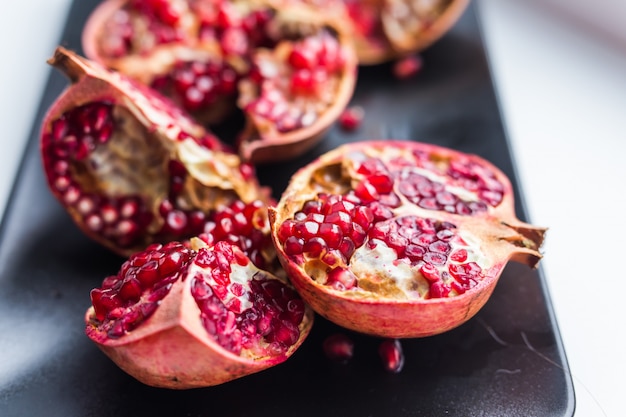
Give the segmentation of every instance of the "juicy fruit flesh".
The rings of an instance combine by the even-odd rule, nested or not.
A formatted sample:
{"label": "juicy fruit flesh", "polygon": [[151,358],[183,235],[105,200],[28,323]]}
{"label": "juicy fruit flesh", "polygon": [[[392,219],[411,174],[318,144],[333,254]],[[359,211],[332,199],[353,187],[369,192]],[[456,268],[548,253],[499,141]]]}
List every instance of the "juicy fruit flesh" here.
{"label": "juicy fruit flesh", "polygon": [[221,97],[234,96],[239,75],[232,66],[215,60],[206,62],[196,61],[183,61],[176,63],[169,73],[157,78],[152,81],[152,87],[169,97],[190,112],[200,111],[216,104]]}
{"label": "juicy fruit flesh", "polygon": [[236,354],[241,354],[242,350],[249,351],[253,354],[264,353],[268,351],[275,355],[283,354],[298,341],[300,335],[299,324],[303,321],[305,305],[296,292],[277,279],[273,278],[259,270],[255,271],[251,279],[247,277],[244,268],[247,264],[247,259],[241,257],[228,245],[220,241],[213,250],[206,248],[200,250],[190,270],[192,293],[201,311],[201,320],[208,334],[215,338],[223,347]]}
{"label": "juicy fruit flesh", "polygon": [[258,200],[246,204],[240,201],[235,201],[229,206],[215,212],[205,224],[203,233],[197,236],[208,245],[213,245],[220,241],[226,241],[239,247],[250,259],[253,264],[261,269],[271,269],[275,257],[275,253],[269,232],[269,223],[265,204]]}
{"label": "juicy fruit flesh", "polygon": [[343,47],[335,36],[326,30],[321,30],[315,34],[279,47],[275,53],[259,52],[253,59],[253,68],[248,80],[257,86],[255,97],[249,100],[245,98],[242,103],[246,112],[261,120],[272,123],[279,132],[287,132],[312,125],[333,104],[337,90],[342,78],[346,60]]}
{"label": "juicy fruit flesh", "polygon": [[172,242],[165,245],[155,244],[144,251],[132,255],[122,266],[118,274],[105,278],[101,287],[91,290],[93,312],[87,324],[97,329],[104,339],[118,339],[132,332],[143,324],[149,325],[148,320],[158,309],[176,282],[189,280],[189,288],[198,308],[197,320],[201,322],[208,335],[225,349],[235,354],[253,358],[269,355],[276,356],[285,354],[300,339],[300,327],[305,315],[305,305],[296,292],[277,278],[251,265],[245,254],[229,243],[222,241],[213,246],[203,245],[196,251],[181,243]]}
{"label": "juicy fruit flesh", "polygon": [[[122,247],[131,246],[152,221],[153,217],[139,193],[146,193],[145,186],[152,187],[152,194],[163,194],[167,188],[166,163],[161,145],[121,109],[107,102],[95,102],[69,110],[53,122],[50,134],[44,140],[45,167],[53,190],[60,195],[64,205],[73,208],[88,228]],[[119,123],[120,119],[128,120],[128,123]],[[108,178],[106,182],[97,179]]]}
{"label": "juicy fruit flesh", "polygon": [[[51,131],[44,139],[44,163],[51,187],[67,207],[71,209],[90,232],[100,236],[119,248],[145,247],[153,241],[165,242],[169,240],[187,238],[204,233],[239,242],[241,247],[260,267],[264,266],[262,252],[266,252],[269,241],[266,217],[254,213],[265,210],[265,206],[260,200],[245,204],[224,190],[217,191],[196,185],[181,161],[170,159],[169,139],[157,137],[158,133],[148,131],[124,108],[105,101],[98,101],[70,109],[52,122]],[[181,133],[179,141],[192,141],[202,148],[211,149],[216,146],[211,135],[198,139]],[[223,214],[193,202],[200,201],[228,202],[232,204],[223,207]],[[239,168],[244,179],[253,176],[253,170],[243,163]],[[224,218],[230,214],[236,219],[234,229]]]}
{"label": "juicy fruit flesh", "polygon": [[501,203],[504,195],[504,186],[490,169],[467,158],[449,158],[424,152],[400,152],[391,146],[382,155],[372,156],[357,151],[347,155],[342,165],[324,166],[312,175],[310,187],[318,192],[314,197],[301,202],[292,218],[287,219],[277,228],[277,235],[285,253],[313,279],[351,296],[363,296],[368,293],[396,299],[442,298],[462,294],[482,280],[490,263],[470,234],[460,232],[452,220],[438,219],[440,212],[457,216],[484,216]]}
{"label": "juicy fruit flesh", "polygon": [[173,242],[163,246],[159,244],[151,246],[144,251],[131,256],[122,266],[118,274],[104,279],[102,286],[91,291],[91,299],[94,310],[94,315],[91,319],[91,325],[97,328],[109,338],[116,339],[121,337],[130,332],[146,320],[155,312],[163,298],[167,296],[175,281],[177,281],[192,258],[192,251],[179,243]]}

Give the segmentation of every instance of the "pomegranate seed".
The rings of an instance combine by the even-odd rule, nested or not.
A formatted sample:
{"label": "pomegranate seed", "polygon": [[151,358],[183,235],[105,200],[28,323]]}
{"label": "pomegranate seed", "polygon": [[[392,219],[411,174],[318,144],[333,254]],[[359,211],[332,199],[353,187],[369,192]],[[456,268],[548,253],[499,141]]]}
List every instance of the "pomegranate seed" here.
{"label": "pomegranate seed", "polygon": [[332,270],[328,273],[326,285],[330,286],[337,290],[342,291],[348,290],[354,288],[357,284],[357,279],[355,275],[347,268],[340,267]]}
{"label": "pomegranate seed", "polygon": [[434,265],[427,263],[426,263],[421,266],[419,270],[423,277],[432,282],[436,282],[440,280],[440,275],[438,270]]}
{"label": "pomegranate seed", "polygon": [[402,369],[404,365],[404,356],[402,347],[400,341],[397,339],[386,339],[380,343],[378,352],[385,370],[394,373],[399,373]]}
{"label": "pomegranate seed", "polygon": [[464,262],[468,259],[468,254],[466,250],[464,249],[459,249],[455,251],[450,255],[450,259],[455,262]]}
{"label": "pomegranate seed", "polygon": [[327,245],[325,241],[320,237],[315,236],[308,240],[304,243],[302,251],[308,255],[308,256],[313,258],[317,258],[323,255],[327,249]]}
{"label": "pomegranate seed", "polygon": [[345,363],[352,359],[354,352],[354,341],[346,335],[342,333],[337,333],[332,335],[331,335],[324,339],[322,347],[325,354],[328,358],[336,362]]}
{"label": "pomegranate seed", "polygon": [[392,191],[394,182],[388,175],[384,174],[373,174],[367,178],[367,182],[373,186],[379,194],[387,194]]}
{"label": "pomegranate seed", "polygon": [[320,225],[319,232],[321,238],[325,241],[329,248],[335,249],[339,247],[343,237],[343,233],[338,225],[330,223],[324,223]]}
{"label": "pomegranate seed", "polygon": [[284,242],[284,250],[287,255],[297,255],[302,254],[304,242],[304,240],[295,236],[291,236]]}
{"label": "pomegranate seed", "polygon": [[298,47],[291,50],[288,59],[289,64],[293,67],[297,69],[307,69],[312,70],[317,63],[317,56],[316,51],[310,48],[302,47]]}
{"label": "pomegranate seed", "polygon": [[432,298],[443,298],[448,297],[448,296],[451,291],[451,287],[441,282],[432,282],[430,288],[429,293],[429,297]]}
{"label": "pomegranate seed", "polygon": [[400,59],[395,62],[392,69],[393,74],[397,79],[404,80],[408,79],[414,76],[422,69],[423,63],[422,58],[417,55],[412,55]]}
{"label": "pomegranate seed", "polygon": [[353,106],[347,108],[343,111],[339,117],[339,123],[342,129],[348,131],[353,131],[360,127],[364,117],[364,109],[360,106]]}
{"label": "pomegranate seed", "polygon": [[297,94],[312,94],[316,93],[317,89],[317,83],[312,70],[304,68],[303,69],[299,69],[294,72],[291,77],[291,89],[292,93]]}
{"label": "pomegranate seed", "polygon": [[450,252],[451,248],[449,244],[445,242],[441,241],[436,241],[429,245],[428,249],[432,252],[435,252],[443,254],[447,254]]}

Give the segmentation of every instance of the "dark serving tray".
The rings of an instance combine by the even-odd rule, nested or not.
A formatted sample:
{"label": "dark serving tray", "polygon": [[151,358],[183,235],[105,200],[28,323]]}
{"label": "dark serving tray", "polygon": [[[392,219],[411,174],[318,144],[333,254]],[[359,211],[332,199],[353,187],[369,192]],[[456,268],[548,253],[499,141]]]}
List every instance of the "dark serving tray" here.
{"label": "dark serving tray", "polygon": [[[117,416],[327,416],[571,416],[575,406],[573,386],[542,271],[510,263],[490,300],[475,318],[457,329],[438,336],[403,341],[407,364],[399,375],[383,372],[376,356],[377,339],[357,335],[355,357],[348,365],[333,364],[321,352],[322,339],[335,328],[319,317],[310,338],[288,362],[263,372],[212,388],[173,392],[142,385],[118,369],[84,335],[83,314],[89,304],[89,290],[99,284],[104,276],[116,272],[122,260],[89,240],[77,229],[46,188],[37,147],[39,128],[43,113],[68,82],[52,70],[0,232],[0,414],[4,416]],[[393,138],[429,142],[479,154],[495,163],[516,182],[514,166],[495,96],[474,7],[470,7],[451,32],[423,54],[425,65],[421,74],[409,81],[394,80],[387,65],[362,69],[353,102],[366,108],[366,120],[358,132],[346,133],[334,128],[308,156],[288,163],[259,168],[261,180],[280,194],[294,170],[309,160],[345,141]],[[61,44],[80,51],[79,39],[84,21],[98,1],[76,0],[72,5]],[[516,187],[518,215],[525,218],[520,189]]]}

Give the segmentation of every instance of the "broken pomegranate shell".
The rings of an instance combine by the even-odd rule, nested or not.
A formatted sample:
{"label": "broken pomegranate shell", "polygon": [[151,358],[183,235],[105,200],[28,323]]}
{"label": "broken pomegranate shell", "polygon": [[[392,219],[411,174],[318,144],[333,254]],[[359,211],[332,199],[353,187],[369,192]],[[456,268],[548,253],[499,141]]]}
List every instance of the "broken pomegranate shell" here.
{"label": "broken pomegranate shell", "polygon": [[217,138],[193,121],[167,99],[122,75],[108,70],[63,48],[59,48],[48,62],[69,76],[71,84],[49,109],[44,119],[41,134],[40,151],[49,188],[80,228],[90,237],[120,254],[127,255],[143,249],[152,243],[186,239],[204,232],[215,213],[239,201],[248,205],[259,199],[263,205],[269,202],[269,191],[259,186],[253,168],[219,142]]}
{"label": "broken pomegranate shell", "polygon": [[[256,163],[276,161],[298,156],[313,146],[339,116],[351,97],[355,87],[357,60],[345,20],[314,2],[279,0],[251,1],[152,0],[148,2],[107,0],[92,13],[83,33],[83,47],[88,57],[156,89],[173,100],[203,124],[218,123],[238,108],[248,121],[239,133],[238,150],[243,159]],[[177,9],[177,19],[171,19],[163,10]],[[333,10],[344,10],[342,4],[335,0]],[[180,36],[169,36],[173,32]]]}
{"label": "broken pomegranate shell", "polygon": [[365,65],[377,64],[399,58],[425,49],[447,33],[460,17],[469,3],[469,0],[343,0],[345,4],[352,23],[357,51],[360,64]]}
{"label": "broken pomegranate shell", "polygon": [[482,158],[429,144],[400,141],[374,141],[348,144],[327,153],[295,174],[275,209],[270,209],[272,236],[282,264],[296,289],[315,311],[338,325],[363,333],[389,338],[423,337],[444,332],[460,325],[476,314],[489,298],[506,263],[512,259],[534,267],[541,257],[539,250],[545,230],[520,221],[515,217],[512,186],[506,176],[496,167]]}
{"label": "broken pomegranate shell", "polygon": [[307,337],[314,319],[313,313],[287,281],[257,268],[237,246],[222,240],[211,247],[198,239],[192,239],[189,246],[174,241],[164,245],[156,244],[131,256],[122,266],[117,274],[104,279],[101,286],[91,291],[92,306],[87,310],[85,317],[87,336],[124,371],[147,385],[175,389],[183,389],[213,386],[275,366],[290,357]]}
{"label": "broken pomegranate shell", "polygon": [[253,53],[251,73],[239,84],[240,94],[237,105],[245,112],[248,122],[238,141],[239,152],[244,160],[260,163],[289,159],[304,153],[317,143],[339,117],[348,104],[354,91],[357,75],[357,60],[349,37],[340,30],[337,21],[333,26],[326,16],[301,7],[281,10],[277,14],[278,30],[284,34],[287,40],[281,41],[272,49],[260,48]]}

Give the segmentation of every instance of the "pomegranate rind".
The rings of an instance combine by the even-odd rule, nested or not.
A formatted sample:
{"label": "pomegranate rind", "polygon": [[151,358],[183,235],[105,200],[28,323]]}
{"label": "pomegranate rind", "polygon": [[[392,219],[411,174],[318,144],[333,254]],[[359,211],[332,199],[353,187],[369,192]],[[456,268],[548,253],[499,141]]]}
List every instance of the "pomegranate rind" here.
{"label": "pomegranate rind", "polygon": [[[329,152],[296,173],[275,208],[271,208],[269,213],[273,239],[280,260],[294,286],[304,299],[318,314],[343,327],[363,333],[381,337],[396,338],[409,338],[430,336],[448,331],[464,323],[476,314],[485,304],[493,292],[504,267],[509,260],[519,261],[534,267],[542,255],[538,251],[545,229],[532,226],[515,219],[512,188],[509,180],[498,168],[482,158],[433,145],[401,141],[373,141],[348,144]],[[409,153],[413,151],[425,151],[443,159],[462,155],[490,169],[504,186],[505,192],[501,203],[484,214],[468,216],[413,207],[412,215],[434,218],[457,225],[459,234],[479,243],[475,248],[488,263],[483,264],[482,277],[475,286],[460,294],[442,298],[403,298],[362,290],[338,290],[307,273],[302,259],[288,255],[279,236],[280,226],[320,192],[341,193],[347,191],[337,184],[329,184],[327,188],[312,180],[316,174],[323,178],[324,169],[336,165],[356,152],[361,152],[371,155],[379,155],[389,149],[400,149]],[[316,274],[324,276],[323,266]]]}
{"label": "pomegranate rind", "polygon": [[[191,290],[191,276],[187,276],[183,276],[173,283],[171,290],[161,301],[156,311],[136,328],[116,339],[111,338],[100,329],[93,305],[86,312],[84,318],[86,326],[85,333],[118,367],[139,381],[149,386],[180,390],[207,387],[221,384],[259,372],[282,363],[292,356],[307,338],[314,322],[314,314],[312,309],[305,305],[304,315],[298,327],[300,333],[297,341],[286,350],[278,354],[269,351],[267,355],[251,355],[249,350],[240,356],[224,348],[213,338],[209,336],[200,319],[200,312]],[[288,282],[283,278],[264,273],[264,277],[278,280],[289,287]],[[252,271],[259,271],[254,266]]]}
{"label": "pomegranate rind", "polygon": [[[157,239],[153,233],[163,219],[156,215],[148,231],[130,246],[122,246],[87,227],[78,208],[66,203],[61,192],[54,185],[51,149],[53,123],[68,111],[93,102],[109,102],[126,111],[145,127],[147,134],[158,139],[168,159],[178,161],[185,166],[188,176],[184,186],[186,193],[194,194],[201,190],[201,195],[210,195],[212,198],[195,198],[196,208],[206,213],[225,207],[237,199],[247,203],[258,200],[271,204],[270,189],[261,186],[253,176],[247,177],[241,172],[242,160],[195,121],[166,98],[120,73],[109,70],[97,63],[83,58],[69,50],[59,46],[48,63],[58,68],[68,76],[71,83],[48,109],[43,120],[40,135],[40,149],[49,187],[52,193],[63,206],[77,225],[87,236],[120,255],[127,256],[146,247]],[[157,189],[149,209],[157,213],[159,203],[168,197],[168,190]],[[105,177],[89,179],[95,183],[104,183],[114,181]],[[199,145],[197,140],[208,140],[208,146]],[[187,236],[178,236],[181,240]]]}
{"label": "pomegranate rind", "polygon": [[[388,10],[393,3],[407,3],[411,0],[366,0],[366,4],[377,11],[380,18],[381,29],[380,38],[374,41],[359,35],[358,30],[354,30],[358,56],[360,65],[375,65],[390,61],[425,50],[436,42],[452,28],[460,18],[469,4],[470,0],[452,0],[443,10],[432,23],[415,33],[406,33],[393,27],[393,19]],[[358,22],[353,22],[353,26],[358,27]]]}

